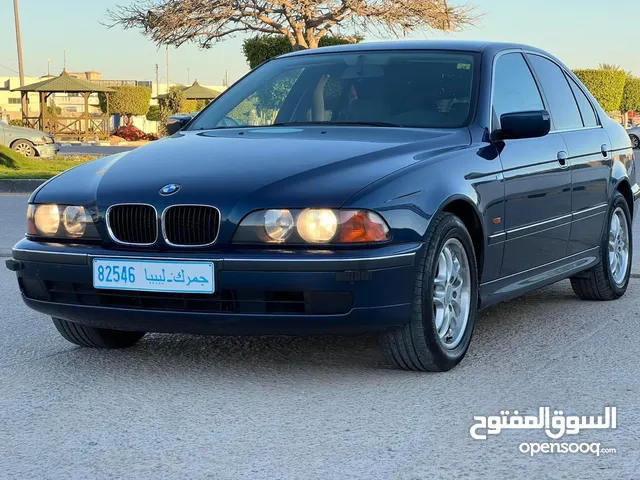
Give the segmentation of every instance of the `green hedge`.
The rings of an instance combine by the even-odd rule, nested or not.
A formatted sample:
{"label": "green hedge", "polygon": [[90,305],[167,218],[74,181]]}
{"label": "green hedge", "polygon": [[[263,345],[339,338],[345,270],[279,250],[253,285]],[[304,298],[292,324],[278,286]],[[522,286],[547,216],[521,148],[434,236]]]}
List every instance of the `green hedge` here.
{"label": "green hedge", "polygon": [[625,72],[620,70],[600,69],[587,69],[585,70],[574,70],[576,75],[588,89],[606,112],[610,112],[619,111],[621,107],[626,80],[626,76]]}
{"label": "green hedge", "polygon": [[640,111],[640,78],[629,76],[628,75],[625,85],[621,105],[621,111]]}
{"label": "green hedge", "polygon": [[[283,36],[258,36],[244,40],[243,52],[248,63],[251,68],[255,68],[265,61],[276,56],[292,52],[293,48],[287,37]],[[326,36],[319,41],[319,47],[345,44],[358,43],[362,41],[362,37],[348,37]]]}
{"label": "green hedge", "polygon": [[106,111],[106,99],[105,95],[109,95],[109,114],[124,115],[143,116],[149,112],[152,90],[146,87],[134,86],[120,86],[112,88],[116,91],[107,94],[101,93],[99,95],[100,107],[104,114]]}

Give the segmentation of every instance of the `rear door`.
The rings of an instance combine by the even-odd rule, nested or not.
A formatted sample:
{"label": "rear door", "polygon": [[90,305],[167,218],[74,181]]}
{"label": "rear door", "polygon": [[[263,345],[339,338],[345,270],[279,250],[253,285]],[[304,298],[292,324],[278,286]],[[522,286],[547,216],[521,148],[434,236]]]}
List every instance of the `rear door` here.
{"label": "rear door", "polygon": [[607,209],[607,185],[610,174],[610,142],[606,131],[602,128],[592,105],[582,89],[563,68],[549,58],[529,53],[527,57],[532,66],[547,99],[555,130],[562,135],[567,145],[572,179],[572,220],[567,255],[571,255],[599,245]]}
{"label": "rear door", "polygon": [[[505,243],[501,275],[503,277],[518,273],[564,258],[569,237],[571,212],[571,178],[564,139],[560,134],[553,133],[541,138],[506,140],[497,144],[502,164],[505,186],[505,217],[503,222]],[[493,93],[493,129],[498,128],[501,114],[528,111],[544,110],[546,106],[532,73],[521,52],[512,52],[500,55],[495,62]]]}

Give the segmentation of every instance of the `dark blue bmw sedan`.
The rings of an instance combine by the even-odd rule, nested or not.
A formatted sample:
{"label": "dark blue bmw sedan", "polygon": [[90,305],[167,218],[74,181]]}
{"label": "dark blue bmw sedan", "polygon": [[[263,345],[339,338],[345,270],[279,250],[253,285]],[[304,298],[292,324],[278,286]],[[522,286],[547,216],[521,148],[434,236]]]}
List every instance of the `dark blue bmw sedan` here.
{"label": "dark blue bmw sedan", "polygon": [[15,272],[26,305],[49,316],[63,337],[81,346],[115,349],[132,345],[147,332],[178,332],[208,334],[312,334],[380,332],[382,348],[393,366],[411,370],[446,371],[461,362],[470,344],[478,310],[568,277],[579,298],[611,301],[623,295],[628,286],[632,257],[632,219],[638,207],[639,192],[630,140],[622,127],[610,120],[580,81],[560,61],[543,51],[522,45],[433,41],[342,46],[295,53],[266,62],[238,82],[193,119],[187,117],[172,136],[132,152],[107,157],[65,172],[38,188],[29,199],[26,237],[16,244],[6,266]]}

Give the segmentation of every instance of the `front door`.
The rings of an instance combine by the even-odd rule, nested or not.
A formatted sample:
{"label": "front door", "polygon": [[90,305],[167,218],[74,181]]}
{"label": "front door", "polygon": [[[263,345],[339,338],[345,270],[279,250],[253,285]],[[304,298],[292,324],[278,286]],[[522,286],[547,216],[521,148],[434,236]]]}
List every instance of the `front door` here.
{"label": "front door", "polygon": [[[498,145],[504,175],[505,189],[505,216],[503,220],[505,243],[501,277],[513,275],[563,258],[566,254],[571,224],[571,175],[566,143],[560,133],[552,133],[542,138],[507,140]],[[530,69],[521,53],[507,53],[496,59],[493,96],[494,129],[499,127],[499,119],[502,114],[515,112],[541,110],[546,108],[542,96]]]}

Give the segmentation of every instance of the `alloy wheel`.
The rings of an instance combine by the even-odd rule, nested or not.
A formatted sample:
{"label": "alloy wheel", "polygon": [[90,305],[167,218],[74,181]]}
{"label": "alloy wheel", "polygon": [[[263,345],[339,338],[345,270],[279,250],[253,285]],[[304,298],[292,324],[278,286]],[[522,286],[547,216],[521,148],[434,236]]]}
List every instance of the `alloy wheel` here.
{"label": "alloy wheel", "polygon": [[471,295],[471,279],[469,261],[465,250],[461,242],[454,238],[450,238],[443,246],[440,252],[434,278],[433,299],[433,309],[435,325],[439,339],[443,346],[448,349],[455,349],[463,339],[469,318]]}

